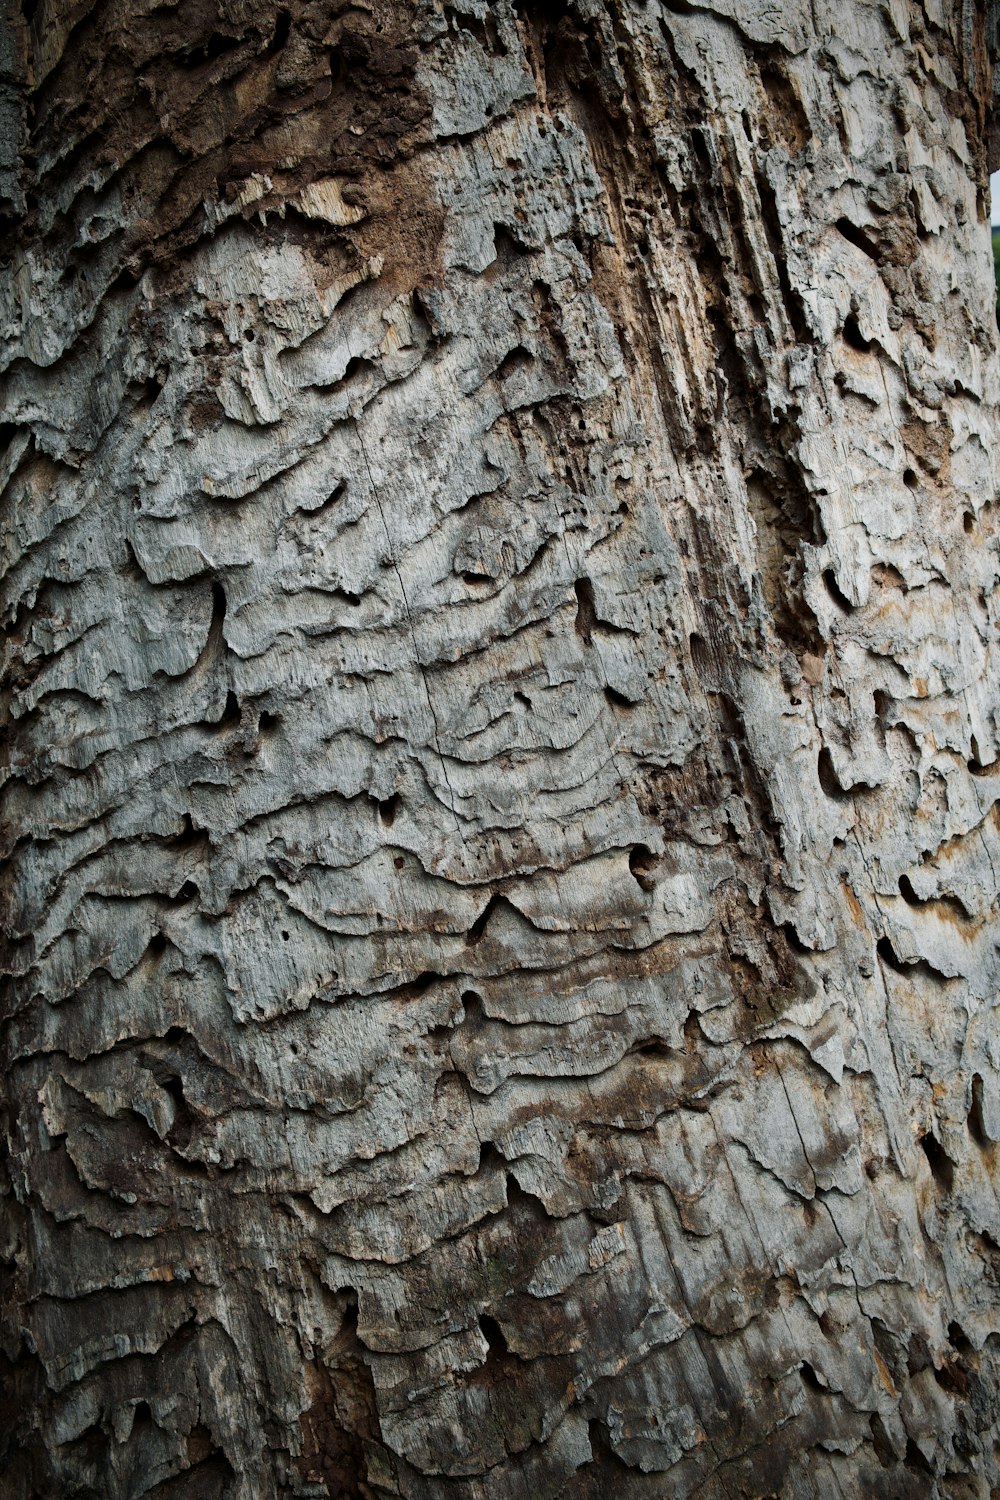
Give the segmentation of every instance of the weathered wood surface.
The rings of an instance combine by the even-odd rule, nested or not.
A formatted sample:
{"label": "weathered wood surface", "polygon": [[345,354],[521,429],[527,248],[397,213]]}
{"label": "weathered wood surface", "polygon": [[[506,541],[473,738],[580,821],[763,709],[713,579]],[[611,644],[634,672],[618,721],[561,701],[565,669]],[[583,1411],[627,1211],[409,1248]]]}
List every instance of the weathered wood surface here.
{"label": "weathered wood surface", "polygon": [[27,19],[9,6],[0,81],[8,260],[1,291],[6,738],[3,798],[8,1182],[3,1217],[4,1497],[392,1496],[421,1500],[538,1500],[542,1497],[985,1497],[997,1493],[1000,763],[997,653],[996,340],[985,197],[990,18],[968,0],[602,0],[418,3],[41,1]]}

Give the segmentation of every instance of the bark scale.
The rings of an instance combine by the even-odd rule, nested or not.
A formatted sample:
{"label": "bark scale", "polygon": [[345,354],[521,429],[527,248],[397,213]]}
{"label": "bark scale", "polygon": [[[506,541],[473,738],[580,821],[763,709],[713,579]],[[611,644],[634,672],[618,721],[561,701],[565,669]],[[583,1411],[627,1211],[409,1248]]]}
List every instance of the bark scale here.
{"label": "bark scale", "polygon": [[997,1488],[1000,781],[995,433],[997,341],[985,200],[993,11],[934,0],[499,0],[152,4],[43,2],[8,17],[0,74],[7,265],[3,281],[4,835],[6,1174],[3,1221],[4,1496],[139,1497],[407,1496],[411,1500],[624,1497],[984,1497]]}

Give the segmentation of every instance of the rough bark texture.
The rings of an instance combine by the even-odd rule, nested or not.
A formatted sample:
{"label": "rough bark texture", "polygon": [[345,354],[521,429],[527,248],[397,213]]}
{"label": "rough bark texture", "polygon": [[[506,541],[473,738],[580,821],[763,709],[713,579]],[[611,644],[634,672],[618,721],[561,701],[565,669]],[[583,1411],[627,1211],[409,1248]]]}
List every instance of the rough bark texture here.
{"label": "rough bark texture", "polygon": [[994,303],[984,201],[993,19],[967,0],[449,0],[445,2],[47,0],[9,13],[0,76],[9,261],[0,296],[6,621],[4,843],[8,1176],[3,1217],[4,1497],[406,1497],[410,1500],[543,1500],[547,1497],[986,1497],[997,1492],[1000,793]]}

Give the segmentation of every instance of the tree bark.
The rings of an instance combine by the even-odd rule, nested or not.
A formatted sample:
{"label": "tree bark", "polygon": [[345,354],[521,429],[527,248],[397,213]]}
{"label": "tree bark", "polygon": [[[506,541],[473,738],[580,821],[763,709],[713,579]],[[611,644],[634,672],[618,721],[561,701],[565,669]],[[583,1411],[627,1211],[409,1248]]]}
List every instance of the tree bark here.
{"label": "tree bark", "polygon": [[7,267],[3,280],[4,832],[6,1171],[3,1205],[4,1496],[175,1500],[336,1496],[453,1500],[978,1497],[998,1494],[1000,700],[998,696],[997,339],[986,199],[994,10],[939,0],[284,0],[272,9],[233,0],[45,0],[8,13],[0,73]]}

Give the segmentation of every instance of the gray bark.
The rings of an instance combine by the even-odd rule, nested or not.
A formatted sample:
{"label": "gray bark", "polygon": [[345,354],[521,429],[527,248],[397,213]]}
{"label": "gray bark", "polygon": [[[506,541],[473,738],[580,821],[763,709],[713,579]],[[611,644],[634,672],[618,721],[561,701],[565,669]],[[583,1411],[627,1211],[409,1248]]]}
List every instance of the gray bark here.
{"label": "gray bark", "polygon": [[7,259],[0,294],[5,655],[3,817],[5,1177],[3,1204],[3,1496],[253,1500],[338,1495],[444,1499],[995,1496],[998,1471],[1000,715],[998,711],[997,336],[985,196],[994,17],[968,0],[449,0],[445,3],[44,0],[28,14],[9,8],[0,72]]}

